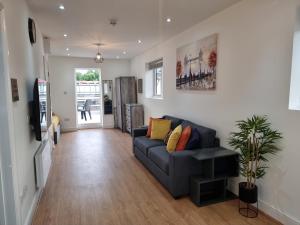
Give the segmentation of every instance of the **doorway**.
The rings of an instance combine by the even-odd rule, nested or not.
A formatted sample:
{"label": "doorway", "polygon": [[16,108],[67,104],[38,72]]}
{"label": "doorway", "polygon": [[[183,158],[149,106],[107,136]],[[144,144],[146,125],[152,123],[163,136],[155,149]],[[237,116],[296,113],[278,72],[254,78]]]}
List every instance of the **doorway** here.
{"label": "doorway", "polygon": [[8,70],[8,50],[6,38],[6,32],[4,18],[4,8],[0,2],[0,81],[0,127],[1,131],[0,140],[0,224],[8,225],[13,224],[18,224],[16,205],[16,199],[17,193],[16,186],[14,180],[16,173],[14,173],[14,166],[12,158],[13,150],[12,127],[13,123],[12,116],[12,110],[10,88],[10,80]]}
{"label": "doorway", "polygon": [[75,79],[76,101],[76,107],[77,111],[76,115],[77,121],[77,129],[92,128],[100,128],[102,123],[102,102],[101,77],[101,73],[100,69],[90,68],[82,68],[78,69],[75,69]]}

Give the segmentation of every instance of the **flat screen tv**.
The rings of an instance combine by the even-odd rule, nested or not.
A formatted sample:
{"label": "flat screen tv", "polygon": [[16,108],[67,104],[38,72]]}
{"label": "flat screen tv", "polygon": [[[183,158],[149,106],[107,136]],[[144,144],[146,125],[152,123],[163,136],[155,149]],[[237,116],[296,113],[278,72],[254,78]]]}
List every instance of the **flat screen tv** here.
{"label": "flat screen tv", "polygon": [[34,133],[35,131],[36,140],[41,141],[42,141],[43,135],[46,133],[47,129],[47,104],[48,90],[47,92],[48,86],[47,81],[39,79],[36,79],[35,82],[33,90],[33,97],[32,108],[31,123],[33,127]]}

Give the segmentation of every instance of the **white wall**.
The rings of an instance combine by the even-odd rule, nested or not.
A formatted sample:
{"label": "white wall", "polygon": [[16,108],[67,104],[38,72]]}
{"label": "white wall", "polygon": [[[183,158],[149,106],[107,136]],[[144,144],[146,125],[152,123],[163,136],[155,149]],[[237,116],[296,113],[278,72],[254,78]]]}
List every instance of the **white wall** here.
{"label": "white wall", "polygon": [[[295,0],[245,0],[230,8],[198,24],[156,47],[133,59],[131,63],[131,74],[144,78],[146,63],[163,57],[164,61],[164,100],[146,99],[143,95],[139,95],[139,101],[145,105],[146,117],[168,114],[188,119],[197,123],[216,129],[222,145],[228,147],[228,142],[229,133],[234,130],[235,121],[255,114],[268,115],[273,126],[283,132],[282,152],[271,161],[271,167],[259,186],[259,194],[261,206],[265,211],[279,219],[285,224],[300,224],[300,198],[299,161],[300,157],[299,140],[300,113],[288,110],[293,36],[296,8],[300,3]],[[214,33],[219,33],[218,52],[217,85],[216,91],[184,91],[176,90],[176,49],[184,45]]]}
{"label": "white wall", "polygon": [[51,98],[53,110],[57,115],[59,115],[62,121],[62,129],[66,131],[78,129],[76,127],[76,112],[77,114],[75,103],[76,98],[75,93],[75,68],[100,68],[102,80],[113,80],[113,89],[114,87],[114,82],[116,77],[121,76],[130,76],[130,64],[129,60],[117,60],[109,59],[105,60],[103,64],[96,64],[93,59],[89,58],[66,57],[56,56],[50,56],[49,59],[49,66],[51,89]]}
{"label": "white wall", "polygon": [[300,81],[300,66],[299,62],[300,58],[300,8],[297,9],[297,14],[295,28],[294,33],[293,48],[292,69],[291,76],[290,97],[289,104],[289,108],[293,110],[300,110],[300,91],[299,87]]}
{"label": "white wall", "polygon": [[[5,224],[5,214],[4,209],[5,211],[4,206],[4,200],[2,184],[2,175],[1,177],[2,173],[1,168],[0,166],[0,224]],[[1,149],[1,145],[0,147]]]}
{"label": "white wall", "polygon": [[17,170],[18,196],[15,197],[17,202],[20,206],[20,212],[21,224],[25,224],[26,220],[30,219],[32,206],[37,194],[35,189],[34,170],[34,155],[39,146],[39,142],[35,141],[34,135],[29,124],[29,103],[32,99],[32,91],[35,77],[43,77],[43,49],[42,36],[37,26],[37,43],[32,46],[29,41],[28,30],[28,17],[32,17],[25,0],[0,0],[4,6],[5,20],[6,24],[9,56],[9,73],[12,78],[17,78],[18,82],[20,101],[13,103],[13,110],[12,114],[13,118],[13,131],[14,141],[15,163]]}

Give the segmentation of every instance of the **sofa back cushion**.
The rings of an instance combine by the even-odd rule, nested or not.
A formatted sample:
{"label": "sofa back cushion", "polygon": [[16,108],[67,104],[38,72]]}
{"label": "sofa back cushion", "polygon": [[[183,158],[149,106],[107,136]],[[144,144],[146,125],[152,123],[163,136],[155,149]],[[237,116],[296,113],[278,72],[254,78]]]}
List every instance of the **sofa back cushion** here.
{"label": "sofa back cushion", "polygon": [[185,147],[186,150],[190,150],[199,149],[201,145],[201,138],[200,134],[196,128],[192,128],[191,131],[191,135]]}
{"label": "sofa back cushion", "polygon": [[171,135],[173,131],[171,128],[164,140],[164,142],[167,146],[167,144]]}
{"label": "sofa back cushion", "polygon": [[192,131],[192,135],[190,136],[194,136],[193,135],[194,128],[199,133],[200,137],[200,139],[197,147],[195,148],[207,148],[214,147],[215,145],[216,131],[212,129],[206,127],[200,126],[189,121],[185,120],[182,124],[183,128],[188,127],[186,126],[191,126],[193,130]]}
{"label": "sofa back cushion", "polygon": [[185,120],[178,118],[167,115],[166,115],[162,117],[164,118],[163,119],[171,120],[171,129],[173,130],[183,122]]}

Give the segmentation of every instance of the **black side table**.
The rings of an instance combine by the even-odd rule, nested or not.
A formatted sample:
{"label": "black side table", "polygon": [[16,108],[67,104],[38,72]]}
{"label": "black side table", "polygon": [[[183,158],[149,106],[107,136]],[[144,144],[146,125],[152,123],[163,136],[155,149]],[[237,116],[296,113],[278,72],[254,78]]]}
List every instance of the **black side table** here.
{"label": "black side table", "polygon": [[201,172],[200,170],[199,175],[191,177],[190,193],[192,201],[198,206],[202,206],[215,203],[222,202],[228,200],[235,199],[236,197],[234,194],[227,190],[228,178],[233,177],[239,176],[239,155],[237,152],[220,147],[218,148],[209,148],[200,150],[192,157],[200,163]]}

